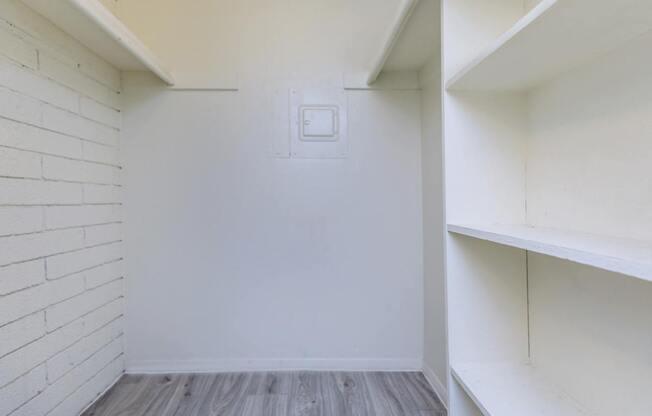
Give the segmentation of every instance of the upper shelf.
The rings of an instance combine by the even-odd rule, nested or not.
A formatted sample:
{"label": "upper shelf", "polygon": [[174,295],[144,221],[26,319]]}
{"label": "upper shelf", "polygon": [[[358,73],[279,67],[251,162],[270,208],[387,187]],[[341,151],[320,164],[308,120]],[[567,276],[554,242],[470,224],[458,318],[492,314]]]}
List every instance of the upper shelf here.
{"label": "upper shelf", "polygon": [[156,55],[143,44],[134,33],[127,28],[121,21],[102,5],[99,0],[23,0],[28,6],[55,24],[111,64],[121,70],[150,70],[169,85],[174,85],[174,80],[170,72],[166,70]]}
{"label": "upper shelf", "polygon": [[539,4],[466,66],[448,80],[446,84],[448,90],[520,91],[529,89],[560,74],[609,51],[630,40],[652,29],[652,0],[542,0]]}
{"label": "upper shelf", "polygon": [[416,71],[423,67],[433,55],[439,51],[440,13],[439,0],[402,0],[398,8],[388,31],[372,61],[369,70],[363,73],[347,74],[344,81],[348,88],[359,89],[366,89],[374,84],[378,79],[381,72],[391,72]]}
{"label": "upper shelf", "polygon": [[492,225],[472,226],[452,224],[448,224],[448,231],[472,237],[568,260],[602,269],[635,277],[648,281],[652,281],[652,243],[618,238],[600,236],[584,233],[521,225]]}

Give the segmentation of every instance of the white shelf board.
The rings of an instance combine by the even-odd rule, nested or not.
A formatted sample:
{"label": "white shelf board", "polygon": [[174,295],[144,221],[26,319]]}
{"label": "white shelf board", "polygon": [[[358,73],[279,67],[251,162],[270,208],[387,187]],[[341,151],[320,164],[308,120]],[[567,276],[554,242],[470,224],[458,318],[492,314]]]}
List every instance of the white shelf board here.
{"label": "white shelf board", "polygon": [[639,278],[648,281],[652,281],[652,243],[634,240],[602,236],[585,233],[524,225],[470,225],[448,224],[448,231],[450,232],[527,250],[567,260],[586,265]]}
{"label": "white shelf board", "polygon": [[399,8],[381,49],[380,52],[374,60],[372,67],[366,77],[365,83],[369,85],[375,82],[383,68],[398,39],[408,22],[419,1],[420,0],[403,0]]}
{"label": "white shelf board", "polygon": [[535,367],[528,364],[494,363],[466,363],[452,365],[452,373],[455,380],[459,383],[485,416],[579,416],[588,414],[584,409],[553,383],[549,381],[538,372]]}
{"label": "white shelf board", "polygon": [[529,89],[581,64],[601,55],[638,36],[652,30],[652,2],[647,0],[543,0],[539,4],[466,66],[448,80],[446,84],[448,90],[520,91]]}
{"label": "white shelf board", "polygon": [[355,82],[355,89],[372,89],[380,74],[388,72],[417,71],[425,65],[432,56],[439,52],[440,21],[440,8],[439,1],[433,0],[402,0],[387,34],[371,65],[371,68],[360,77],[357,73],[349,76],[352,81],[355,76],[361,78]]}
{"label": "white shelf board", "polygon": [[133,32],[128,29],[115,15],[105,8],[99,0],[22,0],[28,6],[49,20],[111,64],[121,70],[150,70],[169,85],[174,85],[174,79],[155,54],[144,45]]}

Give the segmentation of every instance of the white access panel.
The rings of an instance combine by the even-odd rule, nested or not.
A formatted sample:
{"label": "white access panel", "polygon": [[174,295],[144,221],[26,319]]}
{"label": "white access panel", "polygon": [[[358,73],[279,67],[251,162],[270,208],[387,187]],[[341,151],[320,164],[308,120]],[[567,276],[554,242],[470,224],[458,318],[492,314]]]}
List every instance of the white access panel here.
{"label": "white access panel", "polygon": [[346,158],[348,154],[348,138],[347,105],[346,92],[342,89],[307,89],[303,90],[295,89],[290,90],[290,118],[291,158]]}
{"label": "white access panel", "polygon": [[300,137],[301,141],[338,141],[339,110],[337,106],[300,106],[300,124],[301,128]]}

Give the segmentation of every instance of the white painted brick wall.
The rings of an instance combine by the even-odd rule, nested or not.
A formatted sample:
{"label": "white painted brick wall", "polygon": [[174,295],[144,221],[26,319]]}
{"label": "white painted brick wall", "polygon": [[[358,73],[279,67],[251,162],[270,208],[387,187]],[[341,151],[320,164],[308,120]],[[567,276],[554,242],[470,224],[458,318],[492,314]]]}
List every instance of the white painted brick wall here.
{"label": "white painted brick wall", "polygon": [[25,70],[17,71],[15,67],[17,65],[6,58],[0,57],[0,84],[8,87],[15,91],[41,100],[74,112],[80,110],[79,94],[73,90],[40,75],[35,71],[29,71]]}
{"label": "white painted brick wall", "polygon": [[46,311],[46,322],[47,328],[51,331],[66,325],[79,317],[87,314],[100,307],[105,305],[118,298],[122,295],[123,289],[122,278],[94,289],[86,291],[65,301],[48,307]]}
{"label": "white painted brick wall", "polygon": [[100,225],[85,227],[85,240],[87,246],[94,246],[118,241],[122,240],[122,223],[113,223],[111,224]]}
{"label": "white painted brick wall", "polygon": [[2,230],[2,234],[0,236],[7,236],[13,234],[21,234],[37,232],[41,230],[43,225],[43,208],[39,207],[0,207],[0,230]]}
{"label": "white painted brick wall", "polygon": [[5,148],[0,148],[0,176],[23,178],[42,178],[41,165],[41,156],[30,152]]}
{"label": "white painted brick wall", "polygon": [[45,281],[45,259],[39,259],[37,260],[14,264],[0,268],[0,296],[7,295],[11,293],[44,283]]}
{"label": "white painted brick wall", "polygon": [[[82,139],[110,145],[117,146],[119,139],[119,132],[115,129],[101,124],[69,111],[52,106],[44,106],[40,115],[44,127],[58,132]],[[16,119],[20,117],[27,119],[33,117],[33,102],[26,100],[22,105],[22,111],[13,110]],[[0,91],[0,98],[2,98],[2,91]]]}
{"label": "white painted brick wall", "polygon": [[83,147],[86,143],[78,139],[61,134],[7,119],[0,118],[0,146],[25,150],[46,154],[62,156],[81,160]]}
{"label": "white painted brick wall", "polygon": [[56,80],[64,85],[68,86],[97,101],[115,109],[119,109],[119,98],[114,90],[89,77],[62,61],[46,53],[40,55],[40,69],[44,75]]}
{"label": "white painted brick wall", "polygon": [[0,386],[5,386],[20,378],[25,373],[44,362],[49,358],[71,345],[83,336],[83,321],[79,320],[50,333],[36,341],[26,345],[26,346],[7,355],[0,359],[0,365],[3,370],[0,374]]}
{"label": "white painted brick wall", "polygon": [[9,32],[4,26],[0,34],[0,53],[9,58],[27,67],[34,69],[37,67],[38,63],[37,51],[29,45],[22,39]]}
{"label": "white painted brick wall", "polygon": [[[102,391],[101,387],[111,383],[118,375],[122,373],[119,369],[124,367],[123,356],[117,356],[96,374],[88,379],[49,414],[49,416],[67,416],[73,413],[81,404],[91,402],[98,398],[98,390]],[[117,340],[115,344],[111,344],[107,347],[107,351],[106,355],[111,359],[110,353],[114,353],[123,347]]]}
{"label": "white painted brick wall", "polygon": [[40,102],[35,99],[13,91],[4,86],[0,88],[0,116],[26,123],[30,123],[36,125],[41,124],[42,116],[42,107]]}
{"label": "white painted brick wall", "polygon": [[47,279],[56,279],[66,275],[92,268],[98,265],[117,260],[122,258],[122,246],[119,242],[95,247],[79,250],[64,254],[52,256],[46,259]]}
{"label": "white painted brick wall", "polygon": [[47,379],[49,383],[53,383],[90,357],[97,351],[117,338],[122,334],[122,328],[124,324],[121,318],[119,318],[89,334],[70,347],[56,355],[47,361]]}
{"label": "white painted brick wall", "polygon": [[33,369],[18,380],[0,391],[0,414],[7,414],[16,409],[19,404],[27,401],[35,396],[40,392],[45,389],[46,384],[46,380],[44,376],[46,370],[44,364]]}
{"label": "white painted brick wall", "polygon": [[10,324],[0,327],[0,356],[6,355],[37,339],[42,337],[46,334],[45,325],[45,319],[44,312],[42,311],[23,318]]}
{"label": "white painted brick wall", "polygon": [[0,239],[0,266],[8,265],[12,263],[30,260],[58,253],[63,253],[83,248],[84,244],[84,240],[83,229],[68,229],[64,230],[50,231],[28,234],[6,237]]}
{"label": "white painted brick wall", "polygon": [[123,307],[122,232],[119,142],[121,124],[119,72],[17,0],[3,0],[0,4],[0,416],[76,416],[124,372],[123,345]]}
{"label": "white painted brick wall", "polygon": [[16,179],[0,177],[0,206],[13,205],[46,205],[69,204],[82,204],[82,184],[48,181]]}
{"label": "white painted brick wall", "polygon": [[[87,359],[54,383],[48,386],[45,391],[10,415],[13,416],[51,416],[50,410],[57,409],[57,414],[64,416],[74,415],[85,406],[78,402],[84,402],[76,397],[75,393],[83,388],[86,384],[97,376],[102,377],[103,383],[98,383],[106,387],[122,372],[112,366],[117,360],[118,367],[124,369],[124,364],[119,360],[122,356],[122,336],[98,351],[91,359]],[[68,413],[62,413],[69,405],[66,400],[78,401],[76,409]],[[102,371],[109,366],[112,368],[111,377],[106,377]],[[103,391],[92,384],[95,396]],[[91,403],[89,399],[86,404]]]}
{"label": "white painted brick wall", "polygon": [[81,114],[86,117],[114,128],[119,129],[121,126],[121,116],[119,112],[113,108],[100,103],[93,99],[85,97],[81,97],[79,104]]}
{"label": "white painted brick wall", "polygon": [[122,199],[122,191],[120,187],[114,186],[84,184],[83,189],[84,203],[91,204],[102,204],[119,203]]}
{"label": "white painted brick wall", "polygon": [[85,334],[87,335],[91,333],[112,321],[118,316],[121,316],[123,308],[123,299],[119,298],[97,309],[85,316]]}
{"label": "white painted brick wall", "polygon": [[46,307],[46,297],[45,285],[43,284],[15,292],[7,295],[3,297],[0,303],[0,325],[5,325],[23,317],[36,312],[42,310]]}
{"label": "white painted brick wall", "polygon": [[98,144],[91,142],[83,142],[83,159],[115,166],[119,166],[119,158],[118,149],[114,147],[103,145]]}
{"label": "white painted brick wall", "polygon": [[46,228],[51,229],[87,225],[94,225],[111,223],[119,221],[121,217],[120,205],[83,205],[79,206],[68,206],[46,207]]}
{"label": "white painted brick wall", "polygon": [[104,184],[119,184],[119,168],[102,164],[68,159],[50,156],[42,156],[43,162],[43,176],[45,179]]}

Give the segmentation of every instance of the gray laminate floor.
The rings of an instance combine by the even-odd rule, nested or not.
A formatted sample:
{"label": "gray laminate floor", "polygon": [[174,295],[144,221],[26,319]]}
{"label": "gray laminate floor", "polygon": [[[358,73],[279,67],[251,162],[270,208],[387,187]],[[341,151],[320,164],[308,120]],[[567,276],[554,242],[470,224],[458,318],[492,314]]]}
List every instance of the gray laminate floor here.
{"label": "gray laminate floor", "polygon": [[386,373],[382,372],[359,373],[355,372],[272,372],[266,373],[250,373],[150,376],[126,375],[106,394],[82,415],[85,416],[309,416],[446,416],[445,410],[421,373],[411,372]]}

